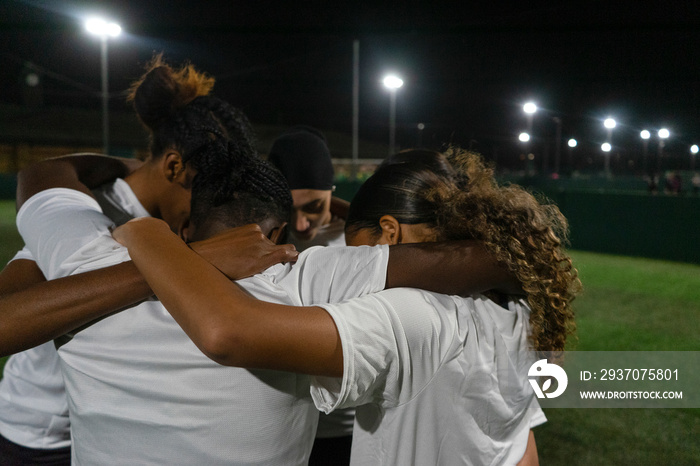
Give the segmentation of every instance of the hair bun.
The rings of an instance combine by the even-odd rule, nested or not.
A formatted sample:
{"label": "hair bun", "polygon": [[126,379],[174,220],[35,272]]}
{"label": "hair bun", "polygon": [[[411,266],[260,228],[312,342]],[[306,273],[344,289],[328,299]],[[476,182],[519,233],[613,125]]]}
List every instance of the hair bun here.
{"label": "hair bun", "polygon": [[174,69],[163,62],[162,55],[158,55],[149,63],[146,73],[136,82],[132,85],[129,100],[133,101],[134,107],[143,124],[153,131],[160,123],[173,115],[181,108],[192,102],[195,98],[208,95],[213,87],[215,79],[196,70],[193,65],[187,64],[178,69]]}

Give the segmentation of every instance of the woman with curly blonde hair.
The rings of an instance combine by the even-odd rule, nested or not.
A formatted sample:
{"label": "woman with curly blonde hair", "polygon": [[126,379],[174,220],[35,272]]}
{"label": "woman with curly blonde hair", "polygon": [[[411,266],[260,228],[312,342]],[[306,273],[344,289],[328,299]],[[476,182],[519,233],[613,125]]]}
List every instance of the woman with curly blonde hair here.
{"label": "woman with curly blonde hair", "polygon": [[521,187],[515,185],[501,186],[496,182],[493,172],[478,154],[451,147],[444,154],[428,151],[406,151],[389,158],[361,190],[353,201],[346,225],[348,236],[363,229],[373,233],[373,241],[381,235],[381,216],[392,215],[402,224],[412,225],[421,224],[434,233],[433,241],[474,239],[483,242],[496,259],[517,276],[525,291],[530,309],[531,341],[534,349],[545,352],[563,352],[567,337],[575,332],[575,322],[571,304],[580,287],[577,272],[562,246],[567,242],[568,222],[555,205],[544,203]]}
{"label": "woman with curly blonde hair", "polygon": [[443,154],[424,151],[403,152],[385,163],[360,189],[350,207],[345,231],[349,246],[427,242],[455,239],[476,239],[484,242],[489,250],[522,281],[527,299],[495,293],[467,297],[449,296],[407,288],[391,289],[340,303],[306,307],[287,306],[257,301],[187,248],[161,224],[154,222],[131,222],[114,231],[115,238],[128,247],[132,259],[171,314],[204,354],[223,365],[310,373],[311,395],[318,409],[326,412],[357,405],[351,463],[356,464],[537,464],[537,452],[531,428],[546,421],[527,380],[527,370],[536,360],[532,350],[561,350],[574,325],[570,304],[580,284],[562,245],[567,222],[554,206],[543,205],[520,187],[499,187],[477,154],[452,149]]}

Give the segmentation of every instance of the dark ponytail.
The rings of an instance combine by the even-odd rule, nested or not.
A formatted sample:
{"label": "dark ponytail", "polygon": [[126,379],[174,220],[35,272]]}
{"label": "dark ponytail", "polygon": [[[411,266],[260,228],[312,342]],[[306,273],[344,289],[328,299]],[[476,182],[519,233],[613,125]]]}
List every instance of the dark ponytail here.
{"label": "dark ponytail", "polygon": [[408,224],[427,224],[432,227],[437,227],[437,212],[439,208],[439,201],[429,194],[436,190],[445,190],[448,186],[448,181],[453,179],[454,172],[443,156],[435,151],[413,150],[398,153],[386,159],[373,175],[361,186],[351,203],[346,222],[346,232],[350,234],[361,229],[369,229],[375,237],[381,234],[380,219],[383,215],[391,215],[401,223]]}
{"label": "dark ponytail", "polygon": [[149,64],[146,72],[138,81],[133,84],[128,99],[132,101],[139,118],[150,133],[150,147],[151,157],[158,158],[169,149],[177,149],[185,162],[190,162],[197,169],[198,162],[193,155],[203,145],[215,139],[223,137],[237,141],[242,151],[250,156],[257,156],[252,128],[247,118],[241,111],[222,100],[210,95],[215,79],[197,70],[190,63],[176,69],[165,63],[161,55],[157,55]]}

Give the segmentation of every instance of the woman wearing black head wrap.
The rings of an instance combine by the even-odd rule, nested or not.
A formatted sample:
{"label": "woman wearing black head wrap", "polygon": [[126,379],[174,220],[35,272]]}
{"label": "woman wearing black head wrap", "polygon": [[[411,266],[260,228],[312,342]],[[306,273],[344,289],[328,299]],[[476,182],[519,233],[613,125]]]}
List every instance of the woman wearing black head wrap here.
{"label": "woman wearing black head wrap", "polygon": [[268,160],[281,171],[289,183],[294,203],[291,227],[291,242],[301,251],[309,247],[318,245],[329,246],[344,246],[344,220],[334,215],[331,210],[334,172],[330,153],[325,138],[321,132],[308,126],[296,126],[279,136],[273,143]]}

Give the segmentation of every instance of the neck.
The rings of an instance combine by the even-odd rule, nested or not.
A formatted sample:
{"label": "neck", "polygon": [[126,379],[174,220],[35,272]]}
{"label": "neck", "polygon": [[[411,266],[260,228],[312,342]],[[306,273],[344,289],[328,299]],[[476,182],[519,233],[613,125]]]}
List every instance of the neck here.
{"label": "neck", "polygon": [[125,182],[129,185],[136,197],[150,215],[156,218],[160,218],[159,194],[160,186],[158,175],[155,170],[155,165],[149,161],[145,163],[139,168],[125,178]]}

